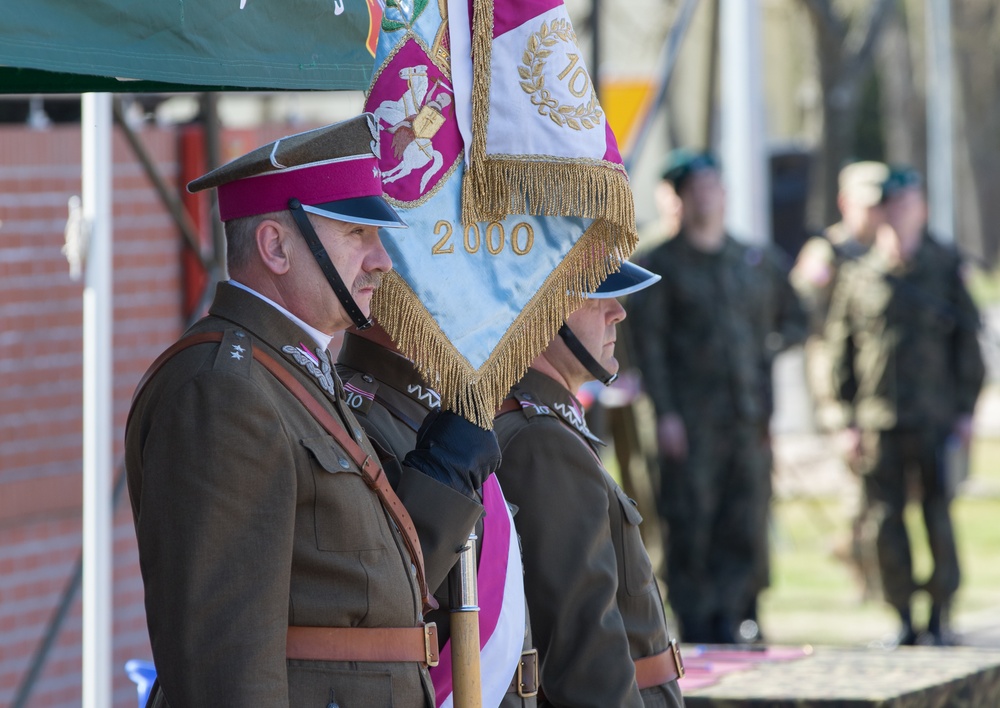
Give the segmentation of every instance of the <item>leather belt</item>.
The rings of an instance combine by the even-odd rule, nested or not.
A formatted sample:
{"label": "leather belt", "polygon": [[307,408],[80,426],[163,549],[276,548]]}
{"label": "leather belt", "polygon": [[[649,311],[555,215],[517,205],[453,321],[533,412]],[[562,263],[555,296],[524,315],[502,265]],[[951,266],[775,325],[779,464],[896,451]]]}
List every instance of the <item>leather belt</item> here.
{"label": "leather belt", "polygon": [[286,654],[287,659],[326,661],[378,662],[418,662],[430,667],[437,666],[439,659],[436,623],[431,622],[420,626],[407,628],[325,627],[290,626],[287,633]]}
{"label": "leather belt", "polygon": [[667,650],[658,654],[645,657],[635,660],[636,681],[639,689],[648,688],[661,685],[680,678],[684,676],[684,668],[679,648],[675,639],[671,639],[670,644]]}
{"label": "leather belt", "polygon": [[532,649],[522,652],[516,673],[512,679],[506,693],[514,693],[523,698],[537,696],[539,688],[538,649]]}

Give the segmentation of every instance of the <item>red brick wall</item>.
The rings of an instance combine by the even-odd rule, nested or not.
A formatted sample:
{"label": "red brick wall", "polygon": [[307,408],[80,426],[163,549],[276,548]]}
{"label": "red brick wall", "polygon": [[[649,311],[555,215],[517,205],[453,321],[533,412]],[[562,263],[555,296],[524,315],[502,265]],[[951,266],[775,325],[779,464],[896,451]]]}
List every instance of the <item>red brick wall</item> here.
{"label": "red brick wall", "polygon": [[[62,249],[69,197],[81,193],[80,126],[69,125],[36,132],[21,126],[0,126],[0,707],[11,704],[69,582],[81,550],[82,448],[82,283],[72,281]],[[148,365],[183,331],[181,237],[124,137],[116,129],[113,160],[114,457],[117,477],[121,472],[124,425],[133,389]],[[135,540],[127,492],[121,493],[114,519],[114,705],[118,708],[135,708],[137,691],[122,669],[128,658],[150,658]],[[78,592],[27,704],[30,708],[75,707],[81,702],[81,600]],[[146,128],[138,134],[165,181],[173,185],[178,179],[179,130]],[[228,160],[293,130],[278,125],[255,130],[227,131],[222,135],[222,159]]]}
{"label": "red brick wall", "polygon": [[[62,249],[68,198],[81,193],[79,125],[32,131],[20,126],[0,126],[0,569],[0,705],[10,705],[69,582],[81,548],[82,386],[82,283],[72,281]],[[123,136],[116,134],[114,148],[114,280],[114,461],[120,468],[124,422],[131,392],[146,366],[181,330],[179,236]],[[123,665],[128,658],[150,658],[128,494],[121,494],[114,520],[114,706],[135,707],[136,689],[124,674]],[[81,603],[79,591],[28,701],[29,707],[81,705]],[[174,130],[144,130],[140,136],[169,182],[178,171]]]}

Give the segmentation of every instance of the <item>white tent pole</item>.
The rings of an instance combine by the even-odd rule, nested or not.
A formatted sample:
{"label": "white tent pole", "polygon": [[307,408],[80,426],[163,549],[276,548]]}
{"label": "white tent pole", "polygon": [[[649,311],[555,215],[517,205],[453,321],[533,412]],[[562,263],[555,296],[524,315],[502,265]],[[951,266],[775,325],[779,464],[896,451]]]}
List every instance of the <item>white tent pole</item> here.
{"label": "white tent pole", "polygon": [[750,243],[761,245],[771,241],[769,172],[766,145],[762,75],[760,0],[721,0],[720,13],[721,91],[721,145],[720,154],[727,193],[726,228],[733,236]]}
{"label": "white tent pole", "polygon": [[953,134],[952,61],[950,0],[926,0],[925,7],[926,40],[928,48],[926,105],[928,130],[927,161],[927,180],[929,207],[929,228],[931,233],[942,242],[950,244],[954,242]]}
{"label": "white tent pole", "polygon": [[82,95],[82,212],[87,237],[83,302],[83,457],[83,649],[82,704],[84,708],[110,708],[112,695],[112,459],[112,237],[111,218],[112,168],[112,95],[90,93]]}

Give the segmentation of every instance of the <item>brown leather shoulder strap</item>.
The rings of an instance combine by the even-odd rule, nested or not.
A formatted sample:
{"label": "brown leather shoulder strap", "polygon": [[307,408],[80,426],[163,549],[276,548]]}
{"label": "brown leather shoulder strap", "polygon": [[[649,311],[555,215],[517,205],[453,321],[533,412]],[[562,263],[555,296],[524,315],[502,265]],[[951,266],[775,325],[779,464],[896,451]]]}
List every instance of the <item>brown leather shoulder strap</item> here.
{"label": "brown leather shoulder strap", "polygon": [[[376,494],[398,528],[415,566],[417,579],[425,611],[438,605],[431,597],[425,579],[423,555],[416,530],[409,514],[389,483],[379,461],[366,454],[343,427],[295,377],[272,357],[258,348],[252,347],[253,357],[288,389],[327,432],[331,435],[358,466],[366,483]],[[133,396],[133,405],[148,382],[167,361],[179,352],[191,346],[211,342],[222,342],[223,332],[205,332],[183,338],[172,345],[157,358],[140,381]]]}

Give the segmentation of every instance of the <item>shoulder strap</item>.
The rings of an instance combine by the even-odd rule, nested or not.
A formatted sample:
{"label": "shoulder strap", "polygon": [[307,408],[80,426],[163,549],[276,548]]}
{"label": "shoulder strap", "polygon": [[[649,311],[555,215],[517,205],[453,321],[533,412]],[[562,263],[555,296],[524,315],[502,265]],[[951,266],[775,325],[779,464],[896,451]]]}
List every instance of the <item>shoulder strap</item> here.
{"label": "shoulder strap", "polygon": [[[367,485],[376,493],[382,505],[400,530],[404,542],[416,567],[416,575],[425,610],[436,608],[437,604],[431,597],[426,584],[422,551],[415,527],[409,514],[389,483],[379,461],[366,454],[343,427],[295,377],[272,357],[257,347],[252,347],[253,357],[287,388],[326,431],[331,435],[358,466]],[[223,332],[204,332],[186,337],[176,342],[156,359],[139,383],[132,399],[134,403],[147,383],[170,358],[188,347],[207,342],[222,342]]]}

